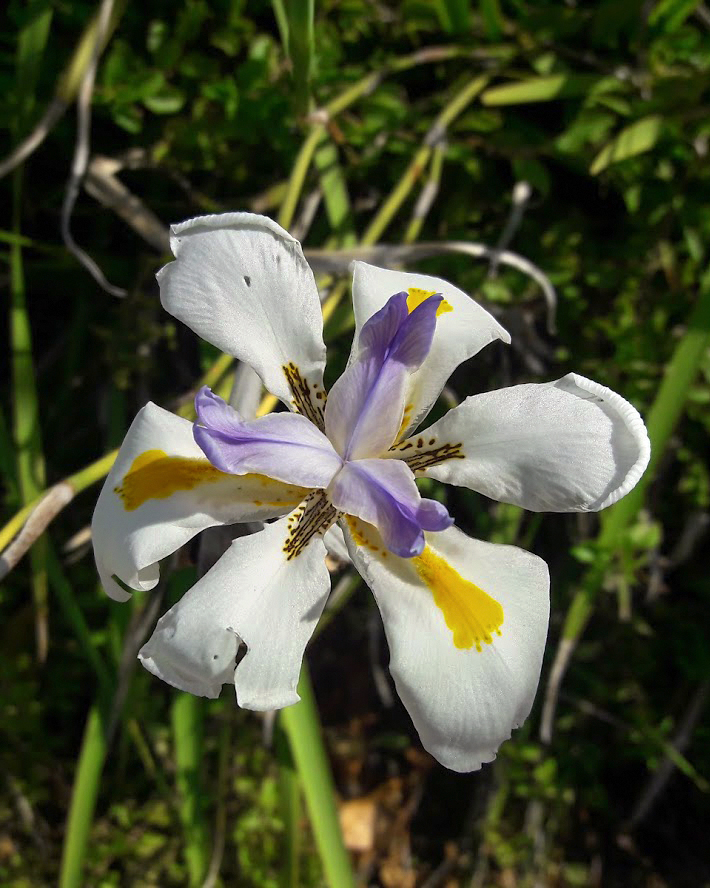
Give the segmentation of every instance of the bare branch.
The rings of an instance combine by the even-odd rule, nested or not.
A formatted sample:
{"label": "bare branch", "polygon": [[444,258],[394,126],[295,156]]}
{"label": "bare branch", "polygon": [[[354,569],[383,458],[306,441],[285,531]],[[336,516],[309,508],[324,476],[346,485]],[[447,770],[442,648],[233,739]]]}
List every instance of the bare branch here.
{"label": "bare branch", "polygon": [[89,164],[84,181],[84,186],[88,193],[103,205],[112,210],[144,240],[161,253],[169,252],[169,230],[148,207],[117,178],[117,173],[125,166],[118,160],[103,156],[94,156]]}
{"label": "bare branch", "polygon": [[22,529],[12,542],[5,550],[0,557],[0,581],[4,578],[16,565],[58,514],[74,498],[75,492],[71,485],[65,482],[61,482],[48,490],[46,494],[28,518]]}
{"label": "bare branch", "polygon": [[39,121],[31,133],[17,146],[11,152],[0,164],[0,178],[3,178],[28,158],[42,143],[48,134],[64,113],[68,106],[67,102],[55,96],[50,103]]}
{"label": "bare branch", "polygon": [[104,39],[109,27],[114,0],[102,0],[99,12],[97,31],[90,61],[80,84],[77,100],[77,112],[78,124],[76,141],[70,176],[67,186],[61,213],[61,231],[63,240],[67,248],[86,269],[103,289],[113,296],[122,297],[126,295],[126,290],[111,284],[106,278],[99,266],[76,242],[71,231],[71,217],[88,164],[90,148],[91,104],[99,56]]}
{"label": "bare branch", "polygon": [[305,256],[315,271],[326,273],[343,273],[353,260],[362,260],[386,266],[400,264],[449,253],[460,253],[474,257],[492,260],[495,256],[499,263],[517,269],[531,278],[540,286],[546,301],[548,329],[554,329],[557,300],[556,292],[551,282],[541,269],[519,254],[506,250],[499,251],[482,243],[462,241],[434,241],[403,245],[391,245],[385,244],[332,251],[326,250],[306,250]]}

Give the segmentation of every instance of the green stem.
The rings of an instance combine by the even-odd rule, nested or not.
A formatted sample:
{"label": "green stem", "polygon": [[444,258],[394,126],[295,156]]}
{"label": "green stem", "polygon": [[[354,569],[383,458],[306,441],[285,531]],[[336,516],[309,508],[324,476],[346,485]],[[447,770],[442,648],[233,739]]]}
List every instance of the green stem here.
{"label": "green stem", "polygon": [[64,574],[62,566],[50,542],[47,547],[47,567],[50,584],[67,621],[71,626],[75,636],[87,661],[91,665],[102,692],[107,693],[112,686],[112,679],[107,666],[92,639],[91,634],[83,613],[74,595],[71,585]]}
{"label": "green stem", "polygon": [[[710,272],[702,281],[700,298],[688,321],[688,327],[665,370],[663,381],[647,417],[647,427],[651,444],[651,458],[648,468],[636,486],[627,496],[603,513],[599,544],[602,551],[613,547],[625,530],[633,521],[642,507],[648,487],[655,477],[655,471],[671,436],[684,410],[688,391],[697,374],[702,359],[710,343]],[[563,627],[563,638],[576,640],[581,635],[592,612],[597,593],[603,580],[603,572],[595,571],[589,582],[574,598]]]}
{"label": "green stem", "polygon": [[[25,505],[37,498],[45,483],[45,466],[40,433],[40,414],[33,359],[32,336],[27,304],[22,246],[17,242],[10,245],[10,280],[11,296],[9,325],[13,390],[13,436],[16,454],[18,483],[21,502]],[[47,540],[41,536],[30,551],[31,583],[35,614],[36,649],[39,663],[46,661],[49,642],[49,609],[46,559],[47,555]],[[20,236],[22,192],[22,170],[17,170],[13,177],[13,232]]]}
{"label": "green stem", "polygon": [[329,225],[334,235],[335,243],[340,247],[353,246],[357,240],[355,233],[351,203],[344,174],[338,160],[338,151],[332,140],[326,140],[317,148],[314,160],[315,166],[319,173]]}
{"label": "green stem", "polygon": [[647,418],[647,425],[651,446],[651,458],[648,469],[633,490],[604,514],[598,540],[599,556],[584,578],[580,588],[573,597],[564,620],[560,641],[550,673],[543,708],[540,733],[543,742],[550,742],[559,689],[576,647],[591,617],[599,593],[602,588],[611,554],[642,507],[648,487],[654,479],[655,471],[684,409],[688,391],[698,371],[702,359],[710,343],[710,271],[701,280],[699,300],[691,314],[686,332],[677,346],[666,368],[662,383]]}
{"label": "green stem", "polygon": [[375,244],[392,220],[421,176],[432,154],[434,146],[440,141],[448,127],[483,90],[491,78],[487,74],[473,79],[446,104],[431,127],[423,145],[418,149],[402,176],[380,208],[363,235],[361,244],[367,246]]}
{"label": "green stem", "polygon": [[98,704],[94,704],[89,712],[86,723],[80,752],[78,758],[62,853],[59,888],[80,888],[86,883],[82,876],[83,866],[104,764],[107,752],[107,745],[104,722],[101,709]]}
{"label": "green stem", "polygon": [[301,818],[302,812],[299,780],[287,738],[281,724],[277,721],[274,739],[274,750],[279,769],[278,782],[280,809],[284,827],[283,856],[280,875],[280,888],[296,888],[299,884],[299,860],[301,844]]}
{"label": "green stem", "polygon": [[[106,477],[112,468],[119,450],[114,449],[89,465],[62,480],[54,487],[67,486],[72,494],[76,495]],[[27,520],[47,494],[46,489],[20,509],[0,531],[0,553],[6,548],[22,528]],[[216,386],[230,370],[234,359],[227,355],[221,355],[202,377],[200,385]],[[188,404],[183,404],[177,411],[179,415],[189,419],[194,418],[194,405],[191,398]]]}
{"label": "green stem", "polygon": [[294,94],[297,113],[304,116],[308,111],[310,106],[310,90],[314,53],[314,0],[286,0],[285,7],[288,23],[287,31],[288,37],[288,51],[292,65],[294,84]]}
{"label": "green stem", "polygon": [[202,734],[203,720],[203,700],[190,694],[181,692],[174,699],[171,711],[177,774],[176,780],[180,802],[179,811],[184,833],[184,852],[188,873],[189,885],[193,888],[202,884],[210,861],[209,830],[204,808],[204,798],[201,787],[201,766],[203,754]]}
{"label": "green stem", "polygon": [[443,163],[445,152],[444,144],[440,143],[434,146],[429,167],[429,175],[422,191],[422,195],[426,189],[431,195],[425,208],[420,210],[418,201],[411,219],[402,241],[406,244],[414,243],[419,236],[434,195],[436,195],[439,189],[443,168]]}
{"label": "green stem", "polygon": [[332,888],[354,888],[355,884],[349,856],[343,842],[335,797],[335,789],[321,734],[318,712],[309,676],[307,665],[304,660],[298,690],[302,701],[283,710],[280,715],[281,724],[287,737],[300,780],[320,857],[324,868],[326,883]]}
{"label": "green stem", "polygon": [[[388,74],[403,72],[419,65],[444,61],[465,55],[465,51],[458,47],[431,47],[393,61],[381,70],[365,76],[324,105],[320,112],[327,122],[331,120],[364,96],[374,91]],[[327,135],[326,123],[314,123],[299,151],[288,182],[287,191],[278,218],[278,223],[288,230],[291,225],[307,174],[317,149]]]}
{"label": "green stem", "polygon": [[321,126],[316,126],[309,133],[299,151],[288,184],[287,191],[278,216],[278,221],[281,226],[288,229],[292,222],[308,171],[317,148],[326,135],[326,129]]}

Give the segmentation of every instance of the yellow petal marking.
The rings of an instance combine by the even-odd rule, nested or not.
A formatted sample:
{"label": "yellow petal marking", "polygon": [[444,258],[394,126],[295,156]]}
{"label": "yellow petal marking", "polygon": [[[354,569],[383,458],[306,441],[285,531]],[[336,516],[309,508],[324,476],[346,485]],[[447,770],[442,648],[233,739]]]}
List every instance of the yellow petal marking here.
{"label": "yellow petal marking", "polygon": [[[271,496],[281,484],[265,476],[254,474],[234,475],[220,471],[205,459],[168,456],[163,450],[155,449],[139,454],[119,485],[113,491],[122,499],[125,511],[134,511],[150,499],[165,499],[176,493],[193,490],[200,485],[227,481],[229,486],[224,495],[244,498],[250,491],[256,493],[262,491]],[[283,499],[268,501],[252,500],[256,506],[288,506],[297,504],[307,492],[304,488],[283,484]]]}
{"label": "yellow petal marking", "polygon": [[475,646],[478,651],[482,650],[481,643],[492,644],[494,632],[498,636],[505,617],[501,604],[478,586],[462,577],[451,565],[427,546],[421,555],[412,559],[419,576],[432,592],[435,602],[442,612],[447,626],[452,632],[455,648],[469,649]]}
{"label": "yellow petal marking", "polygon": [[[410,313],[428,298],[436,294],[436,291],[429,291],[418,288],[408,288],[407,307]],[[443,298],[436,312],[436,317],[440,317],[442,314],[453,311],[453,306]]]}
{"label": "yellow petal marking", "polygon": [[385,548],[379,546],[375,540],[375,535],[376,531],[373,526],[352,515],[346,515],[345,518],[354,542],[359,546],[367,549],[375,553],[380,553],[382,558],[387,558],[389,554]]}
{"label": "yellow petal marking", "polygon": [[405,405],[401,424],[394,443],[399,443],[411,423],[411,418],[414,405],[412,402]]}

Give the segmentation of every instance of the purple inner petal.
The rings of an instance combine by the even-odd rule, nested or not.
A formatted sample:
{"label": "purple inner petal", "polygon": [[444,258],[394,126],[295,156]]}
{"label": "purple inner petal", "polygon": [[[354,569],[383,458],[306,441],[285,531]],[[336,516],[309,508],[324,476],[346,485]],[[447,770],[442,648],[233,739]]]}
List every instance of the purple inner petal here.
{"label": "purple inner petal", "polygon": [[422,364],[430,349],[436,325],[436,313],[442,298],[440,294],[432,295],[409,314],[407,306],[407,293],[401,292],[391,297],[385,305],[366,322],[360,333],[358,356],[334,386],[329,396],[325,414],[326,431],[337,450],[346,460],[377,456],[386,451],[396,438],[402,421],[407,376]]}
{"label": "purple inner petal", "polygon": [[195,400],[198,422],[193,425],[194,438],[211,463],[222,471],[237,475],[251,473],[264,474],[271,478],[306,487],[326,488],[342,465],[342,461],[324,434],[304,416],[290,413],[271,414],[255,420],[245,421],[225,402],[205,387],[198,393]]}
{"label": "purple inner petal", "polygon": [[411,471],[402,461],[391,459],[366,459],[347,463],[333,480],[328,490],[329,497],[336,508],[377,526],[387,548],[399,557],[412,557],[422,553],[425,543],[423,531],[442,531],[454,523],[445,507],[436,501],[421,498]]}

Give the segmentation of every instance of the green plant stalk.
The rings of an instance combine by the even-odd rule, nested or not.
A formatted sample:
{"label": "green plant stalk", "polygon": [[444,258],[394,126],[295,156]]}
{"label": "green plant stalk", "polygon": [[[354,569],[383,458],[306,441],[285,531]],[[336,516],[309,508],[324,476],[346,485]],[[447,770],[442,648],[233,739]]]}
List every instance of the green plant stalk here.
{"label": "green plant stalk", "polygon": [[[221,354],[207,370],[202,377],[198,387],[207,386],[213,389],[218,386],[233,369],[234,359],[231,355],[225,354]],[[189,399],[184,403],[175,411],[179,416],[191,420],[195,418],[194,396],[190,392]]]}
{"label": "green plant stalk", "polygon": [[285,0],[285,9],[287,18],[288,52],[292,64],[294,84],[294,95],[297,113],[304,116],[310,109],[310,90],[314,53],[314,0]]}
{"label": "green plant stalk", "polygon": [[377,242],[411,192],[422,173],[432,154],[433,147],[451,124],[484,89],[491,78],[482,75],[473,79],[448,102],[439,114],[424,143],[417,151],[402,176],[378,211],[363,235],[361,241],[362,245],[369,246]]}
{"label": "green plant stalk", "polygon": [[203,718],[203,700],[188,693],[180,692],[172,702],[171,713],[177,775],[176,781],[180,800],[179,812],[184,834],[184,854],[188,872],[189,885],[193,888],[202,884],[210,861],[209,829],[204,807],[204,797],[201,787],[200,773],[203,754],[202,738]]}
{"label": "green plant stalk", "polygon": [[17,42],[16,63],[16,97],[18,101],[19,109],[14,128],[14,138],[18,137],[25,126],[35,104],[35,93],[41,66],[42,56],[48,40],[53,12],[52,8],[46,8],[39,11],[35,17],[20,31]]}
{"label": "green plant stalk", "polygon": [[339,822],[334,786],[320,730],[318,712],[311,684],[307,665],[304,660],[298,690],[302,701],[281,711],[280,720],[288,741],[298,773],[315,839],[324,870],[326,883],[332,888],[354,888],[355,884],[349,856],[344,844]]}
{"label": "green plant stalk", "polygon": [[220,702],[222,721],[219,735],[217,772],[213,792],[216,799],[211,859],[207,875],[203,884],[203,888],[214,888],[218,877],[224,852],[228,820],[227,799],[231,792],[230,779],[230,767],[232,759],[232,724],[233,702],[225,700]]}
{"label": "green plant stalk", "polygon": [[22,247],[30,248],[39,252],[44,253],[56,258],[65,256],[65,250],[63,246],[62,247],[37,241],[29,237],[4,230],[0,230],[0,242],[8,244],[16,244]]}
{"label": "green plant stalk", "polygon": [[647,425],[651,446],[651,459],[647,471],[633,490],[605,513],[597,540],[599,556],[586,574],[566,613],[559,642],[549,676],[543,706],[540,731],[542,742],[549,743],[552,738],[554,718],[559,690],[575,650],[593,612],[596,600],[603,585],[610,559],[627,529],[638,514],[643,504],[647,488],[653,480],[656,468],[672,433],[683,411],[688,391],[698,371],[701,360],[710,342],[710,271],[701,280],[699,300],[689,319],[688,328],[675,350],[666,368],[661,386],[647,417]]}
{"label": "green plant stalk", "polygon": [[[68,63],[57,81],[54,96],[31,133],[0,162],[0,177],[4,176],[23,162],[38,148],[75,98],[92,57],[98,33],[100,10],[96,11],[86,27]],[[42,10],[19,37],[18,50],[28,61],[21,71],[18,65],[18,88],[26,93],[34,91],[36,77],[24,75],[32,72],[33,66],[41,59],[42,33],[46,41],[52,10]],[[100,51],[105,47],[112,35],[126,6],[126,0],[122,0],[114,4],[110,18],[104,34]],[[21,112],[17,117],[24,122],[29,104],[20,102]],[[34,32],[28,37],[30,31]]]}
{"label": "green plant stalk", "polygon": [[503,20],[499,3],[499,0],[480,0],[479,4],[480,12],[484,27],[485,34],[489,40],[499,40],[503,31]]}
{"label": "green plant stalk", "polygon": [[[688,321],[688,327],[665,370],[663,381],[647,417],[647,425],[651,446],[651,457],[648,468],[634,489],[625,497],[602,514],[602,525],[598,540],[601,550],[611,549],[635,518],[642,507],[648,487],[654,478],[656,469],[672,433],[683,413],[688,391],[697,374],[701,360],[710,343],[710,272],[702,281],[700,298]],[[587,581],[574,597],[564,622],[562,634],[563,639],[576,642],[584,630],[593,610],[595,600],[603,580],[603,565],[598,569],[593,568]]]}
{"label": "green plant stalk", "polygon": [[99,685],[103,692],[107,694],[112,685],[112,678],[107,666],[92,640],[90,631],[85,619],[83,612],[76,600],[71,585],[65,576],[51,541],[47,542],[47,566],[50,585],[59,602],[61,608],[67,621],[71,626],[75,636],[87,661],[91,665]]}
{"label": "green plant stalk", "polygon": [[328,139],[319,144],[316,150],[314,158],[314,164],[319,174],[328,220],[335,237],[335,243],[340,247],[354,246],[357,241],[354,225],[351,203],[344,174],[338,160],[338,151],[332,140]]}
{"label": "green plant stalk", "polygon": [[418,149],[400,179],[381,206],[362,236],[362,245],[371,246],[380,240],[381,236],[405,201],[420,178],[432,154],[432,147],[426,143]]}
{"label": "green plant stalk", "polygon": [[143,765],[145,771],[155,783],[161,795],[170,804],[174,794],[165,777],[161,768],[157,766],[153,755],[139,723],[136,718],[129,717],[126,721],[126,730]]}
{"label": "green plant stalk", "polygon": [[463,34],[469,31],[471,25],[470,16],[469,0],[440,0],[440,17],[443,21],[444,26],[448,33]]}
{"label": "green plant stalk", "polygon": [[[119,450],[114,449],[84,468],[60,481],[55,487],[66,485],[73,495],[80,493],[107,476],[113,466]],[[45,489],[32,500],[24,505],[0,531],[0,553],[6,548],[20,531],[29,517],[48,493]],[[222,354],[201,378],[200,385],[217,386],[232,367],[233,357]],[[189,402],[183,405],[176,411],[180,416],[190,419],[194,418],[194,404],[191,397]]]}
{"label": "green plant stalk", "polygon": [[284,834],[282,848],[283,857],[280,874],[280,888],[299,888],[299,860],[301,844],[301,818],[302,812],[299,780],[287,738],[280,722],[277,720],[274,737],[274,750],[278,766],[278,781],[279,805],[284,827]]}
{"label": "green plant stalk", "polygon": [[[56,89],[56,99],[60,101],[65,105],[69,105],[75,98],[87,68],[91,60],[98,34],[100,10],[97,10],[91,18],[81,36],[67,65],[60,76]],[[99,51],[101,53],[110,40],[127,5],[127,0],[116,0],[112,9]]]}
{"label": "green plant stalk", "polygon": [[[429,167],[429,173],[423,190],[427,189],[434,194],[438,193],[442,176],[445,151],[444,145],[440,143],[434,146]],[[403,243],[408,244],[414,243],[418,239],[426,217],[425,212],[419,212],[418,206],[416,207],[403,238]]]}
{"label": "green plant stalk", "polygon": [[107,745],[104,721],[100,704],[94,704],[88,713],[80,752],[77,761],[71,801],[68,815],[60,869],[59,888],[80,888],[86,883],[82,876],[83,865],[100,784],[101,775],[107,752]]}
{"label": "green plant stalk", "polygon": [[[432,47],[395,60],[381,70],[365,76],[323,106],[322,113],[326,120],[331,120],[362,97],[374,91],[387,74],[403,72],[418,65],[443,61],[459,57],[465,54],[465,50],[454,46],[449,47]],[[278,223],[288,230],[291,225],[307,174],[316,151],[321,142],[327,135],[326,124],[314,123],[299,151],[288,182],[286,194],[278,218]]]}
{"label": "green plant stalk", "polygon": [[278,223],[287,230],[291,225],[307,174],[317,148],[326,135],[326,129],[319,125],[311,130],[302,145],[297,156],[288,182],[287,191],[278,216]]}
{"label": "green plant stalk", "polygon": [[[81,492],[106,477],[114,463],[118,452],[117,448],[65,479],[54,486],[67,485],[75,495]],[[0,551],[7,547],[22,528],[29,517],[48,493],[48,491],[44,491],[15,514],[11,520],[0,531]]]}
{"label": "green plant stalk", "polygon": [[[18,485],[21,502],[25,505],[35,499],[45,485],[45,469],[40,430],[40,413],[35,380],[31,329],[27,305],[22,247],[18,241],[10,245],[10,288],[11,292],[9,324],[13,397],[13,437],[16,455]],[[21,130],[34,104],[34,91],[39,74],[42,56],[48,39],[52,13],[49,9],[41,12],[19,33],[17,47],[16,70],[19,107],[17,130]],[[48,616],[47,539],[40,536],[30,554],[32,592],[34,604],[37,658],[41,663],[46,660],[49,642]],[[17,169],[12,179],[12,230],[15,235],[21,236],[22,187],[23,170]]]}
{"label": "green plant stalk", "polygon": [[285,6],[284,0],[272,0],[272,6],[284,52],[288,55],[289,35],[289,24]]}

